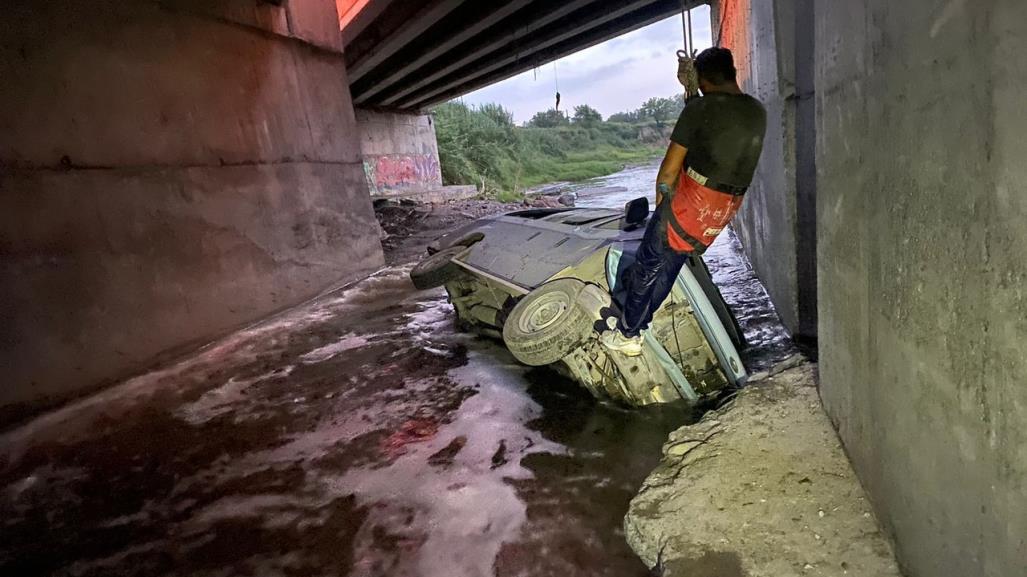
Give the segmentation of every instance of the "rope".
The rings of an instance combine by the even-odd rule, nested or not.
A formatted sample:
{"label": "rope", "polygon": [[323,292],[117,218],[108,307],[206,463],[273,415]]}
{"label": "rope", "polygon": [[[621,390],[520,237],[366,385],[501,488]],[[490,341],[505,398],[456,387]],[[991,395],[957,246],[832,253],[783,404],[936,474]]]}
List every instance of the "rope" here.
{"label": "rope", "polygon": [[[687,7],[687,0],[681,0],[681,6],[682,30],[684,46],[684,52],[687,57],[694,57],[695,50],[694,41],[694,35],[692,30],[691,13],[691,8]],[[679,50],[679,57],[681,56]]]}
{"label": "rope", "polygon": [[554,69],[554,73],[555,91],[556,89],[555,97],[556,101],[555,108],[559,112],[559,108],[561,97],[559,90],[557,63],[555,60],[553,63]]}
{"label": "rope", "polygon": [[684,47],[687,54],[691,54],[691,50],[689,48],[689,35],[688,33],[689,29],[686,25],[686,11],[684,8],[684,1],[682,1],[682,10],[681,14],[682,20],[682,30]]}
{"label": "rope", "polygon": [[687,9],[687,18],[688,36],[690,42],[688,48],[689,54],[694,56],[695,52],[694,39],[694,35],[692,30],[691,13],[691,9]]}
{"label": "rope", "polygon": [[687,103],[689,98],[698,94],[698,81],[692,60],[695,56],[694,36],[691,24],[691,9],[687,7],[687,0],[681,0],[682,31],[684,43],[684,50],[677,50],[678,64],[678,77],[679,81],[685,89],[683,97]]}

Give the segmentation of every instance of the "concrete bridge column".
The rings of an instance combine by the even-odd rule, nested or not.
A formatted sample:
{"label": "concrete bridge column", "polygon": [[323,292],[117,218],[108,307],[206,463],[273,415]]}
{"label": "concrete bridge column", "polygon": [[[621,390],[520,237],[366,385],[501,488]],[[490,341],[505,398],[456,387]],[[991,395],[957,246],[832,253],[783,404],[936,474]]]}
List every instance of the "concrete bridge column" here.
{"label": "concrete bridge column", "polygon": [[432,117],[426,114],[414,114],[394,113],[357,109],[357,115],[363,164],[371,196],[381,197],[441,187],[442,178],[435,132]]}
{"label": "concrete bridge column", "polygon": [[821,395],[882,521],[896,539],[898,557],[910,577],[1004,577],[1027,574],[1027,295],[1027,227],[1027,106],[1027,3],[1017,0],[891,2],[882,0],[816,1],[817,140]]}
{"label": "concrete bridge column", "polygon": [[364,172],[372,199],[409,198],[432,202],[477,196],[476,186],[444,186],[433,117],[426,113],[393,112],[357,108],[356,114]]}
{"label": "concrete bridge column", "polygon": [[16,0],[5,4],[0,34],[0,309],[0,424],[145,367],[160,356],[205,340],[376,269],[383,259],[364,173],[334,1],[255,2],[251,0],[52,1]]}
{"label": "concrete bridge column", "polygon": [[816,189],[813,67],[814,61],[812,0],[777,0],[754,2],[750,0],[718,0],[711,4],[715,42],[733,51],[743,89],[761,100],[768,110],[768,126],[764,150],[754,180],[734,226],[757,273],[766,287],[785,326],[798,341],[814,346],[817,332],[816,227]]}
{"label": "concrete bridge column", "polygon": [[[719,0],[713,29],[722,21],[723,44],[735,49],[744,86],[765,101],[771,117],[766,148],[747,206],[736,223],[746,249],[787,325],[801,336],[809,331],[809,319],[818,318],[821,397],[883,524],[895,540],[899,560],[910,577],[1009,576],[1027,574],[1027,392],[1027,301],[1023,289],[1027,276],[1027,201],[1023,191],[1027,176],[1027,113],[1022,101],[1027,82],[1027,4],[1017,0],[894,2],[886,0],[773,0]],[[809,316],[810,294],[816,297],[816,317]]]}

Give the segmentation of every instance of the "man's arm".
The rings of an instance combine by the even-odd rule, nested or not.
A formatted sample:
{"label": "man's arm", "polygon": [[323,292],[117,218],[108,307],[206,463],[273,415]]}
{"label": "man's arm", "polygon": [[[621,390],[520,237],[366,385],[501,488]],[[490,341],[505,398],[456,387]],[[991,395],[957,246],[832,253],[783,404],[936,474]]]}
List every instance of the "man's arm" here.
{"label": "man's arm", "polygon": [[672,141],[669,146],[664,158],[661,164],[657,178],[656,187],[656,203],[658,207],[661,203],[664,195],[670,192],[673,188],[683,166],[687,152],[686,148]]}

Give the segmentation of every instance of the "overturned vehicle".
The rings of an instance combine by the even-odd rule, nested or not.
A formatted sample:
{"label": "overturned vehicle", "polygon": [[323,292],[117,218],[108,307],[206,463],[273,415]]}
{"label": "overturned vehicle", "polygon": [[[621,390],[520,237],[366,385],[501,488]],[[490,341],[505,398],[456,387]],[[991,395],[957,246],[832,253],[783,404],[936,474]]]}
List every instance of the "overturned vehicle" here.
{"label": "overturned vehicle", "polygon": [[655,313],[650,328],[645,333],[643,355],[632,357],[606,349],[600,342],[601,333],[614,327],[623,293],[618,285],[624,269],[632,262],[649,216],[648,199],[640,198],[628,203],[624,210],[576,208],[530,209],[484,218],[442,236],[428,247],[429,255],[411,270],[411,278],[418,289],[445,286],[462,326],[501,339],[520,362],[533,366],[549,365],[586,387],[593,395],[633,405],[643,405],[683,400],[691,402],[729,386],[742,386],[747,374],[737,351],[744,346],[738,325],[700,258],[692,258],[681,270],[670,296]]}

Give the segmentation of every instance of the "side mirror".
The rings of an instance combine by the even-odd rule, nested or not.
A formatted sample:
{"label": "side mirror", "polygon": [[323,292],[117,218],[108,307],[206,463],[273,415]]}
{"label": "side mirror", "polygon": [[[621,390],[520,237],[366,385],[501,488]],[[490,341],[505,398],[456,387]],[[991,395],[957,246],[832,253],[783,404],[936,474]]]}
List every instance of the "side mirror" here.
{"label": "side mirror", "polygon": [[647,197],[639,197],[626,203],[624,209],[624,214],[622,218],[622,229],[627,231],[634,230],[645,223],[649,215],[649,202]]}

